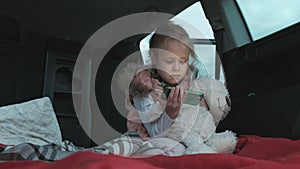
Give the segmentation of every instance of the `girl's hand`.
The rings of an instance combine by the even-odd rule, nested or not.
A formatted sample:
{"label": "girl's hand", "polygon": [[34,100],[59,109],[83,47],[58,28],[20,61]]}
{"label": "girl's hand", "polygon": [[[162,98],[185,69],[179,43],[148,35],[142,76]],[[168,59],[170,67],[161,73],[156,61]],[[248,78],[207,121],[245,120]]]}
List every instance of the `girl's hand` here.
{"label": "girl's hand", "polygon": [[160,103],[164,103],[163,102],[161,98],[161,96],[163,93],[163,87],[161,83],[156,79],[152,78],[151,81],[152,81],[153,91],[150,93],[156,103],[158,100]]}
{"label": "girl's hand", "polygon": [[153,90],[159,89],[157,90],[163,90],[163,85],[162,87],[161,81],[160,83],[157,79],[151,78],[151,81]]}
{"label": "girl's hand", "polygon": [[166,105],[165,111],[171,119],[173,119],[177,117],[179,113],[181,107],[183,103],[183,97],[184,91],[182,87],[176,86],[177,87],[173,87],[168,97]]}

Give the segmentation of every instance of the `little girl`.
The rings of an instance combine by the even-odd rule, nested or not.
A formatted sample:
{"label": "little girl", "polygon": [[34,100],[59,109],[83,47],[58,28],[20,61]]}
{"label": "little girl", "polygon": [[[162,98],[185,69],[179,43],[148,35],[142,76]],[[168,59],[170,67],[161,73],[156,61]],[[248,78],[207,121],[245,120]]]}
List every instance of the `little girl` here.
{"label": "little girl", "polygon": [[[199,72],[196,66],[194,66],[197,61],[194,54],[193,43],[185,30],[181,27],[170,22],[163,25],[156,30],[150,41],[150,55],[152,62],[154,68],[149,70],[152,78],[153,90],[155,90],[153,93],[142,97],[140,95],[136,95],[133,99],[134,106],[138,110],[139,114],[138,114],[142,121],[149,135],[153,137],[161,133],[171,126],[174,120],[178,115],[184,99],[184,89],[189,89],[190,85],[190,82],[199,77]],[[165,109],[161,112],[157,113],[162,115],[158,120],[152,121],[150,120],[154,118],[147,118],[148,110],[150,110],[157,101],[161,102],[160,97],[164,87],[168,86],[173,87],[166,102]],[[202,106],[207,108],[204,98],[198,103]],[[190,65],[189,60],[195,60]],[[160,94],[153,95],[155,92]],[[134,83],[137,80],[133,80]]]}
{"label": "little girl", "polygon": [[[116,139],[113,143],[105,144],[103,148],[110,148],[111,150],[112,153],[125,145],[129,145],[128,142],[133,143],[129,155],[141,153],[148,154],[157,154],[159,153],[172,156],[177,155],[182,155],[186,150],[186,145],[176,140],[157,136],[166,131],[172,126],[179,114],[185,98],[185,90],[189,89],[193,81],[199,78],[201,72],[194,65],[198,64],[197,59],[194,54],[193,43],[185,30],[181,27],[169,22],[156,29],[150,41],[150,55],[153,66],[151,69],[146,69],[141,66],[135,65],[140,70],[133,78],[129,87],[129,96],[126,100],[127,109],[129,110],[127,127],[129,131],[137,132],[141,138],[124,137],[121,139]],[[216,123],[226,116],[226,111],[214,111],[218,113],[213,114]],[[165,101],[161,97],[165,87],[173,87]],[[204,97],[199,102],[199,106],[208,111],[208,106]],[[211,129],[214,130],[215,125],[212,119]],[[141,152],[142,149],[148,150]],[[127,77],[122,75],[119,77]],[[127,71],[123,71],[125,74]],[[116,147],[113,149],[110,147]]]}

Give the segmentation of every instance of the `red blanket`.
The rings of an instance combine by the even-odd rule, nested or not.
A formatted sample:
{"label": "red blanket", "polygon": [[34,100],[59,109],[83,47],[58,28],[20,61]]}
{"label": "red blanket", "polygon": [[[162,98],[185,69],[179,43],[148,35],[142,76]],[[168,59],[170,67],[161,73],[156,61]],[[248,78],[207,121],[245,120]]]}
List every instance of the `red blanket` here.
{"label": "red blanket", "polygon": [[260,168],[267,169],[300,169],[300,141],[294,141],[282,138],[264,138],[256,136],[240,136],[238,144],[235,152],[233,155],[225,154],[207,154],[187,155],[176,157],[169,157],[160,155],[144,158],[131,158],[114,155],[106,155],[89,152],[79,152],[67,157],[62,160],[50,163],[38,161],[26,161],[4,162],[0,163],[0,168],[11,169],[9,168],[37,169],[41,168],[46,169],[58,168],[69,169],[76,169],[80,168],[89,169],[99,168],[108,169],[153,169],[157,168],[178,169],[215,169],[219,168],[226,169],[256,169]]}

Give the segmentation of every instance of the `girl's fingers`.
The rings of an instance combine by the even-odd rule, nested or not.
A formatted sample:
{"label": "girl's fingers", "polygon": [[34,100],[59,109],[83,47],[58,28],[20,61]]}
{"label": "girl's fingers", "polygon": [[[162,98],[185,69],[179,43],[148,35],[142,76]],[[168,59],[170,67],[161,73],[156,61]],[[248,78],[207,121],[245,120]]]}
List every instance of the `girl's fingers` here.
{"label": "girl's fingers", "polygon": [[160,86],[162,86],[161,82],[156,79],[154,79],[156,83]]}
{"label": "girl's fingers", "polygon": [[175,88],[173,99],[173,104],[177,104],[179,100],[180,94],[180,89],[177,85]]}
{"label": "girl's fingers", "polygon": [[174,89],[174,86],[171,90],[167,100],[168,103],[172,103],[174,98],[175,87]]}
{"label": "girl's fingers", "polygon": [[161,89],[162,91],[163,87],[160,82],[156,79],[152,78],[152,84],[154,89]]}
{"label": "girl's fingers", "polygon": [[182,104],[183,99],[184,95],[184,91],[182,87],[177,86],[177,87],[172,88],[167,101],[168,101],[169,105],[171,105],[175,106],[175,107],[179,105],[181,106]]}

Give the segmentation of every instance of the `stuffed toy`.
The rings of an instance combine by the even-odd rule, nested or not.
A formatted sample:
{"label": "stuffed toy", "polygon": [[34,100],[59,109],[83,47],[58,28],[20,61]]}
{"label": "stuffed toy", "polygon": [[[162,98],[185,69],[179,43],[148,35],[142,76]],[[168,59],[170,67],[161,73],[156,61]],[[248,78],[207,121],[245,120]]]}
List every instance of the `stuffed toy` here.
{"label": "stuffed toy", "polygon": [[[220,133],[216,133],[216,128],[219,122],[225,118],[230,110],[230,103],[229,94],[223,83],[212,78],[206,77],[194,80],[191,82],[189,91],[202,92],[205,100],[209,108],[209,110],[199,105],[183,104],[178,115],[171,126],[167,130],[155,137],[164,137],[172,139],[182,143],[186,146],[185,154],[212,153],[232,153],[234,150],[237,143],[237,138],[234,132],[226,131]],[[129,85],[134,76],[137,72],[142,70],[142,66],[137,64],[129,64],[122,73],[120,83],[124,91],[130,95],[135,95],[140,93],[129,93],[134,90],[129,88],[137,86],[140,84]],[[158,120],[165,107],[166,101],[156,97],[161,95],[162,91],[152,91],[152,95],[156,101],[148,112],[148,118],[151,117],[150,121]],[[128,130],[136,130],[137,125],[143,121],[142,117],[138,117],[137,113],[133,106],[127,106],[129,111],[128,118]],[[124,87],[124,82],[127,83],[126,87]],[[127,99],[127,105],[129,105],[128,98]],[[134,81],[134,83],[138,83],[138,81]]]}
{"label": "stuffed toy", "polygon": [[156,137],[165,137],[173,139],[179,141],[187,146],[185,154],[206,153],[231,153],[234,151],[237,141],[237,139],[234,133],[230,131],[225,131],[220,133],[216,133],[216,128],[218,123],[226,117],[230,109],[230,105],[229,96],[228,92],[223,83],[219,81],[212,78],[199,78],[201,79],[193,80],[189,90],[203,92],[205,100],[209,108],[209,110],[199,105],[183,104],[177,117],[171,127]]}

